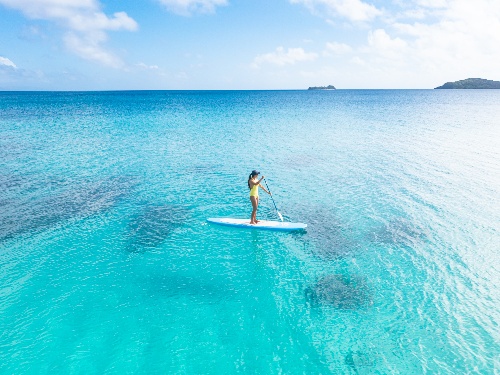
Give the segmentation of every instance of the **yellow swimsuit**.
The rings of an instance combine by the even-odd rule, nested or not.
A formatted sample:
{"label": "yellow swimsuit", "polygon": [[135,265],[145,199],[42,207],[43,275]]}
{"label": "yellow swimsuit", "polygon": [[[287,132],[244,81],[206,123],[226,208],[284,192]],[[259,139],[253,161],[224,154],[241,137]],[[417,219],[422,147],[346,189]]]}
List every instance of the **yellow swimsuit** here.
{"label": "yellow swimsuit", "polygon": [[250,192],[250,196],[254,196],[257,197],[259,196],[258,192],[259,184],[255,184],[251,189]]}

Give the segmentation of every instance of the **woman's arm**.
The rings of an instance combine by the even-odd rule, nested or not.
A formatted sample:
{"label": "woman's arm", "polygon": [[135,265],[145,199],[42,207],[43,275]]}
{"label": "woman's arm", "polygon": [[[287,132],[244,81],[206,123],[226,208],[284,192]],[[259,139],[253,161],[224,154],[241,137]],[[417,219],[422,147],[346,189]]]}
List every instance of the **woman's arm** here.
{"label": "woman's arm", "polygon": [[263,179],[264,181],[265,176],[262,176],[258,182],[258,186],[264,190],[267,194],[271,195],[271,193],[264,188],[260,183]]}
{"label": "woman's arm", "polygon": [[249,180],[249,182],[251,186],[252,189],[255,185],[259,185],[260,187],[260,183],[264,178],[264,176],[263,176],[256,182],[252,181],[254,180]]}
{"label": "woman's arm", "polygon": [[271,195],[271,193],[264,188],[260,183],[259,186],[259,187],[263,189],[267,194]]}

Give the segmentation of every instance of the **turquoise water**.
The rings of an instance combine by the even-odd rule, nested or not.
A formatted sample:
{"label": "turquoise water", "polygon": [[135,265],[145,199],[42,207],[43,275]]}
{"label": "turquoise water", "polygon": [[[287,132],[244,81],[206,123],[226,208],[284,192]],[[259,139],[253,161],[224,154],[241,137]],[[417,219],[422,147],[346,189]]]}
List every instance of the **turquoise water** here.
{"label": "turquoise water", "polygon": [[[325,92],[293,91],[32,93],[0,93],[0,374],[62,373],[111,374],[135,373],[196,374],[244,373],[259,374],[491,374],[500,372],[500,92],[483,90],[342,90]],[[309,223],[307,232],[294,234],[226,228],[206,224],[206,217],[249,217],[251,209],[245,180],[252,169],[261,169],[286,220]],[[262,195],[259,218],[277,220],[271,200]]]}

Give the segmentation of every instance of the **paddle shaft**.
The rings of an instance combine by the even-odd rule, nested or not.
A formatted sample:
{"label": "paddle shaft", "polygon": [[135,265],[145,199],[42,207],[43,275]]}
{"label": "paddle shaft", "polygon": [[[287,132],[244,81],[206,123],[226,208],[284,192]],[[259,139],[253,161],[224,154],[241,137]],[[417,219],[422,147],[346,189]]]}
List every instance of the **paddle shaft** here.
{"label": "paddle shaft", "polygon": [[264,177],[264,181],[267,188],[269,192],[275,208],[279,217],[281,220],[282,222],[283,220],[283,218],[277,207],[273,197],[268,186],[266,179]]}

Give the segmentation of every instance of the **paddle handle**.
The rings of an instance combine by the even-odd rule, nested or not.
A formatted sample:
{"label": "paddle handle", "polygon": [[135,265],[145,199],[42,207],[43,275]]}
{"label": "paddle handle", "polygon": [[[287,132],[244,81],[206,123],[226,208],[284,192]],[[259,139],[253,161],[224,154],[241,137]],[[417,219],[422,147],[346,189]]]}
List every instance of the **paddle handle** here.
{"label": "paddle handle", "polygon": [[272,200],[277,213],[281,221],[283,222],[283,218],[277,207],[273,197],[268,186],[266,179],[264,177],[265,186],[266,184],[267,190],[268,190]]}

